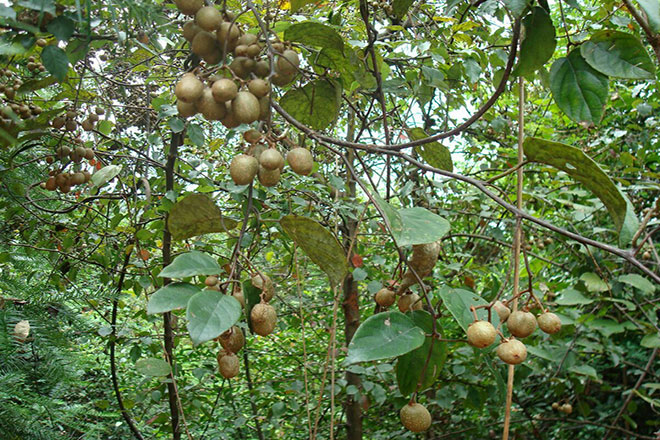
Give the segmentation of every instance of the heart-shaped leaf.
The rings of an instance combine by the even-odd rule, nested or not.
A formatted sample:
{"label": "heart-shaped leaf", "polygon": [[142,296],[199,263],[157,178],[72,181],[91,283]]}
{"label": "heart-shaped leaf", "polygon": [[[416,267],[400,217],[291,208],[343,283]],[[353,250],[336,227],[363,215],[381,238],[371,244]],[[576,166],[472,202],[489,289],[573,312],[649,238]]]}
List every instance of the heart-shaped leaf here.
{"label": "heart-shaped leaf", "polygon": [[241,314],[241,304],[232,296],[226,295],[214,290],[203,290],[191,298],[188,304],[186,316],[188,320],[188,329],[192,340],[195,345],[215,338],[229,329],[237,322]]}
{"label": "heart-shaped leaf", "polygon": [[212,257],[207,254],[197,251],[191,251],[178,256],[166,267],[160,272],[159,277],[168,278],[183,278],[200,275],[215,275],[220,273],[221,269],[217,261]]}
{"label": "heart-shaped leaf", "polygon": [[172,310],[185,308],[192,297],[201,291],[200,288],[191,284],[181,282],[169,284],[161,288],[152,294],[147,305],[147,314],[155,314],[168,312]]}

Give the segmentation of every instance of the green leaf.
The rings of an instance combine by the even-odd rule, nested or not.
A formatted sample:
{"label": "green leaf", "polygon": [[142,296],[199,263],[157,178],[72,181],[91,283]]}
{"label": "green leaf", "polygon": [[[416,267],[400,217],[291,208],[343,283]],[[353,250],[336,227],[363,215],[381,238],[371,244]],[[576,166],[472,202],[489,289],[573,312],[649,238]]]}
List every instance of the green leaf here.
{"label": "green leaf", "polygon": [[561,143],[530,137],[525,140],[523,147],[528,160],[547,164],[563,171],[581,183],[597,196],[606,207],[619,233],[619,241],[622,246],[629,245],[638,227],[638,220],[631,204],[627,198],[601,168],[588,156],[581,150]]}
{"label": "green leaf", "polygon": [[167,221],[167,226],[174,240],[181,240],[200,235],[209,233],[226,232],[233,229],[238,225],[237,221],[223,216],[220,210],[210,197],[204,194],[190,194],[179,200],[171,209]]}
{"label": "green leaf", "polygon": [[8,18],[14,20],[16,19],[16,13],[14,9],[10,7],[2,5],[0,5],[0,17]]}
{"label": "green leaf", "polygon": [[68,57],[64,51],[55,45],[49,45],[43,48],[41,56],[42,62],[46,69],[56,78],[60,81],[63,81],[67,75],[69,63]]}
{"label": "green leaf", "polygon": [[660,33],[660,2],[657,0],[637,0],[637,2],[645,13],[647,17],[651,29],[657,33]]}
{"label": "green leaf", "polygon": [[46,12],[52,15],[56,15],[55,2],[52,0],[22,0],[17,3],[18,5],[29,9],[36,10],[42,12]]}
{"label": "green leaf", "polygon": [[174,133],[179,133],[183,131],[185,127],[184,121],[181,119],[177,117],[173,118],[171,118],[168,122],[168,124],[171,129]]}
{"label": "green leaf", "polygon": [[[474,320],[474,316],[469,307],[480,305],[485,305],[489,303],[475,293],[464,289],[456,289],[445,285],[441,287],[439,293],[445,306],[465,332],[469,326]],[[488,316],[487,309],[477,309],[477,315],[480,320],[487,320]],[[494,311],[491,315],[491,322],[496,328],[499,323],[499,317]]]}
{"label": "green leaf", "polygon": [[328,275],[331,285],[337,285],[342,281],[348,272],[348,267],[346,261],[346,255],[343,248],[332,233],[317,222],[309,218],[289,215],[280,219],[280,224],[284,230],[299,247],[304,251],[306,255],[324,271]]}
{"label": "green leaf", "polygon": [[585,323],[588,328],[596,330],[601,333],[607,338],[611,337],[614,334],[621,333],[625,331],[625,326],[613,320],[609,319],[594,319]]}
{"label": "green leaf", "polygon": [[94,186],[99,187],[103,185],[111,180],[115,177],[121,172],[122,166],[116,165],[108,165],[95,172],[92,176],[91,181]]}
{"label": "green leaf", "polygon": [[555,299],[555,304],[568,306],[571,305],[585,305],[593,303],[594,301],[593,299],[585,297],[582,293],[574,289],[567,289],[562,291],[559,297]]}
{"label": "green leaf", "polygon": [[185,309],[192,296],[200,292],[201,288],[188,283],[181,282],[169,284],[161,288],[152,294],[147,305],[147,314],[165,313],[177,309]]}
{"label": "green leaf", "polygon": [[[397,381],[399,389],[402,395],[406,396],[415,391],[419,382],[423,372],[424,376],[419,390],[420,392],[428,388],[432,385],[439,374],[445,362],[447,355],[447,348],[446,343],[427,336],[422,346],[398,358],[396,370]],[[433,328],[432,321],[432,316],[426,311],[418,310],[413,312],[410,316],[413,322],[427,334],[431,334]],[[439,322],[436,322],[437,330],[441,330]],[[428,357],[428,364],[425,371],[424,368],[427,362]]]}
{"label": "green leaf", "polygon": [[513,74],[523,76],[530,74],[542,67],[552,56],[556,47],[556,33],[555,28],[549,14],[542,7],[535,7],[523,20],[525,35],[521,43],[519,60]]}
{"label": "green leaf", "polygon": [[215,338],[229,329],[237,322],[241,314],[241,308],[240,304],[233,296],[225,295],[220,292],[213,290],[202,290],[191,298],[188,304],[186,315],[188,320],[188,330],[192,340],[195,345]]}
{"label": "green leaf", "polygon": [[414,0],[393,0],[392,5],[393,10],[395,16],[399,18],[403,18],[406,14],[408,10],[414,2]]}
{"label": "green leaf", "polygon": [[597,381],[600,381],[596,369],[588,365],[582,365],[580,366],[574,366],[568,369],[568,371],[581,375],[589,376],[590,377]]}
{"label": "green leaf", "polygon": [[396,235],[398,234],[400,235],[403,230],[403,221],[398,211],[391,205],[386,201],[375,191],[372,195],[375,203],[383,214],[385,222],[386,222],[388,227],[392,232],[396,241],[398,242]]}
{"label": "green leaf", "polygon": [[168,278],[183,278],[200,275],[216,275],[221,273],[221,269],[216,259],[205,253],[197,251],[191,251],[178,256],[166,267],[160,272],[159,277]]}
{"label": "green leaf", "polygon": [[395,234],[396,241],[399,246],[403,246],[432,243],[440,239],[450,231],[450,223],[445,219],[431,212],[425,208],[419,207],[404,208],[397,211],[402,221],[402,229]]}
{"label": "green leaf", "polygon": [[628,284],[642,291],[647,294],[653,293],[655,290],[655,285],[646,278],[640,275],[636,274],[626,274],[618,277],[618,281],[624,283]]}
{"label": "green leaf", "polygon": [[205,144],[205,135],[203,129],[199,125],[195,124],[190,124],[187,130],[187,134],[191,142],[195,145],[201,147]]}
{"label": "green leaf", "polygon": [[580,52],[582,56],[591,67],[608,76],[627,79],[654,79],[655,67],[644,46],[638,38],[628,33],[610,30],[603,30],[596,33],[587,41],[580,46]]}
{"label": "green leaf", "polygon": [[246,303],[246,314],[250,331],[253,331],[252,323],[251,318],[251,312],[253,307],[261,302],[261,295],[262,291],[254,286],[249,278],[242,283],[242,287],[244,296]]}
{"label": "green leaf", "polygon": [[568,56],[558,59],[553,63],[550,73],[550,87],[555,101],[561,110],[570,118],[576,122],[594,124],[602,118],[608,95],[608,88],[609,82],[607,77],[591,67],[582,57],[579,49],[571,52]]}
{"label": "green leaf", "polygon": [[391,311],[373,315],[363,322],[357,330],[348,348],[348,355],[344,363],[350,364],[396,357],[405,354],[422,346],[425,340],[424,332],[408,317],[399,311]]}
{"label": "green leaf", "polygon": [[[432,142],[414,148],[426,162],[433,167],[452,172],[453,170],[453,163],[450,151],[447,147],[437,142]],[[421,128],[413,128],[408,130],[408,134],[411,140],[419,140],[429,137],[425,131]]]}
{"label": "green leaf", "polygon": [[660,335],[657,334],[659,333],[652,333],[644,336],[640,342],[641,346],[648,348],[660,348]]}
{"label": "green leaf", "polygon": [[609,290],[608,284],[604,281],[596,274],[592,272],[587,272],[580,275],[580,280],[584,283],[586,287],[589,292],[604,292]]}
{"label": "green leaf", "polygon": [[168,376],[171,371],[170,365],[165,361],[161,359],[151,358],[147,358],[145,359],[141,359],[136,362],[135,367],[136,371],[140,373],[145,376],[156,377]]}
{"label": "green leaf", "polygon": [[529,0],[504,0],[505,5],[512,13],[516,17],[520,17],[529,5]]}
{"label": "green leaf", "polygon": [[280,104],[283,109],[300,122],[316,130],[322,130],[330,126],[336,119],[339,111],[341,91],[339,87],[329,81],[321,79],[307,84],[304,87],[290,90],[280,99]]}
{"label": "green leaf", "polygon": [[339,50],[343,50],[344,44],[342,37],[335,29],[327,25],[317,22],[308,21],[293,24],[284,31],[284,40],[301,43],[305,45],[326,48],[331,48]]}
{"label": "green leaf", "polygon": [[52,33],[58,40],[63,41],[68,41],[74,33],[75,27],[74,21],[65,16],[61,15],[50,22],[47,27],[48,32]]}

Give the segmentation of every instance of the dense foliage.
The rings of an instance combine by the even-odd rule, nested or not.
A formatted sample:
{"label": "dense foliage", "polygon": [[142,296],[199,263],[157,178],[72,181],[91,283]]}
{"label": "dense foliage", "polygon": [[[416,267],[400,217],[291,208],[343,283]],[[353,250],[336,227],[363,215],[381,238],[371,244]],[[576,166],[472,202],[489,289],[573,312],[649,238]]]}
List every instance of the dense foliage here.
{"label": "dense foliage", "polygon": [[[537,439],[656,438],[660,433],[660,363],[658,219],[660,93],[656,83],[660,54],[660,4],[655,1],[509,0],[275,1],[265,0],[208,2],[207,17],[192,16],[205,2],[25,0],[0,4],[0,100],[0,438],[5,439],[271,439],[533,438]],[[538,316],[547,310],[558,315],[562,329],[515,338],[494,305],[497,299]],[[423,435],[398,412],[422,403],[433,420]],[[512,370],[498,345],[523,340],[528,357]],[[481,349],[467,330],[475,319],[491,321],[498,335],[485,326]],[[221,337],[243,333],[246,345],[231,350]],[[238,85],[240,98],[218,85]]]}

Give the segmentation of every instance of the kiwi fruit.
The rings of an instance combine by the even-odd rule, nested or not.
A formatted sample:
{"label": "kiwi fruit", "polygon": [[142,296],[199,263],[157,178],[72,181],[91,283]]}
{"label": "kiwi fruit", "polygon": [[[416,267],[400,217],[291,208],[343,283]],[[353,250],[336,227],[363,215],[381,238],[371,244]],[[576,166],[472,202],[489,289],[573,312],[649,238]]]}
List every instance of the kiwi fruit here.
{"label": "kiwi fruit", "polygon": [[226,45],[228,51],[232,51],[236,46],[241,33],[239,28],[235,23],[224,21],[219,27],[216,33],[217,39],[223,49]]}
{"label": "kiwi fruit", "polygon": [[213,97],[217,102],[222,103],[233,100],[237,96],[238,92],[238,87],[234,81],[226,78],[222,78],[214,82],[211,88]]}
{"label": "kiwi fruit", "polygon": [[279,87],[283,87],[292,82],[295,76],[295,72],[294,74],[285,74],[278,72],[276,72],[271,78],[271,83]]}
{"label": "kiwi fruit", "polygon": [[241,330],[238,326],[234,326],[222,334],[218,337],[218,341],[225,350],[232,353],[237,353],[241,350],[245,343],[245,339],[243,334]]}
{"label": "kiwi fruit", "polygon": [[567,403],[560,406],[559,405],[559,410],[567,415],[572,413],[573,409],[572,405],[569,403]]}
{"label": "kiwi fruit", "polygon": [[237,41],[237,45],[240,45],[249,46],[258,42],[258,38],[257,35],[249,33],[245,33],[239,37]]}
{"label": "kiwi fruit", "polygon": [[233,158],[230,164],[230,176],[236,185],[247,185],[251,183],[259,170],[259,164],[256,158],[245,154],[239,154]]}
{"label": "kiwi fruit", "polygon": [[260,114],[259,112],[259,120],[263,121],[267,120],[270,114],[270,98],[269,96],[265,96],[261,98],[259,98]]}
{"label": "kiwi fruit", "polygon": [[94,159],[95,158],[95,154],[94,150],[90,148],[86,148],[83,156],[84,156],[85,159],[90,160]]}
{"label": "kiwi fruit", "polygon": [[195,15],[195,21],[199,27],[207,31],[211,32],[217,30],[223,22],[222,15],[219,10],[212,6],[204,6],[197,11]]}
{"label": "kiwi fruit", "polygon": [[62,129],[60,128],[64,127],[66,121],[63,117],[57,116],[59,117],[55,117],[51,122],[51,124],[54,128],[58,129]]}
{"label": "kiwi fruit", "polygon": [[273,298],[275,290],[274,289],[274,284],[268,275],[260,272],[251,277],[251,282],[253,286],[261,290],[262,290],[262,297],[264,301],[268,302]]}
{"label": "kiwi fruit", "polygon": [[201,57],[206,57],[204,56],[210,55],[216,52],[221,52],[221,47],[216,39],[214,34],[204,30],[200,30],[193,39],[191,43],[191,49],[193,53]]}
{"label": "kiwi fruit", "polygon": [[275,148],[269,148],[262,152],[259,158],[259,162],[261,166],[268,170],[279,170],[284,164],[284,159],[280,153]]}
{"label": "kiwi fruit", "polygon": [[277,322],[277,315],[275,310],[271,305],[264,303],[259,303],[254,306],[250,314],[253,329],[256,334],[263,336],[269,335],[274,329]]}
{"label": "kiwi fruit", "polygon": [[258,98],[264,97],[270,93],[271,89],[269,82],[265,80],[257,78],[249,81],[247,85],[249,90],[252,94]]}
{"label": "kiwi fruit", "polygon": [[197,101],[201,97],[204,90],[204,84],[196,77],[194,73],[187,73],[177,82],[175,89],[175,94],[178,99],[187,103],[191,103]]}
{"label": "kiwi fruit", "polygon": [[497,354],[500,359],[506,363],[512,365],[520,364],[526,359],[527,355],[527,351],[525,345],[520,341],[516,339],[509,339],[504,341],[497,347]]}
{"label": "kiwi fruit", "polygon": [[382,288],[376,293],[375,298],[376,303],[383,308],[387,308],[391,306],[396,300],[396,294],[394,291],[387,288]]}
{"label": "kiwi fruit", "polygon": [[74,120],[70,119],[65,122],[65,130],[71,132],[76,130],[78,126],[77,122]]}
{"label": "kiwi fruit", "polygon": [[70,181],[71,185],[80,185],[85,183],[85,177],[83,173],[81,172],[77,172],[71,175]]}
{"label": "kiwi fruit", "polygon": [[211,52],[202,56],[202,58],[207,64],[212,65],[218,64],[218,63],[222,61],[224,57],[223,56],[222,52],[218,49]]}
{"label": "kiwi fruit", "polygon": [[51,191],[52,191],[56,190],[57,186],[57,185],[55,177],[52,176],[48,178],[45,183],[45,189]]}
{"label": "kiwi fruit", "polygon": [[243,91],[238,93],[236,97],[232,101],[232,112],[237,122],[249,124],[259,119],[260,109],[259,101],[252,93]]}
{"label": "kiwi fruit", "polygon": [[245,307],[245,297],[242,289],[240,285],[235,285],[234,290],[233,288],[232,296],[240,303],[242,307]]}
{"label": "kiwi fruit", "polygon": [[281,54],[285,49],[285,47],[283,43],[281,42],[273,42],[271,46],[274,52]]}
{"label": "kiwi fruit", "polygon": [[404,427],[410,431],[416,433],[423,432],[429,429],[432,421],[429,411],[422,405],[418,403],[412,402],[405,405],[400,411],[400,420]]}
{"label": "kiwi fruit", "polygon": [[260,44],[256,43],[257,44],[252,44],[248,46],[247,47],[246,56],[250,58],[255,58],[260,54],[262,50],[262,46]]}
{"label": "kiwi fruit", "polygon": [[179,116],[186,118],[191,117],[198,113],[198,111],[194,102],[185,102],[181,100],[177,100],[177,108]]}
{"label": "kiwi fruit", "polygon": [[86,119],[82,122],[81,126],[83,129],[84,130],[88,132],[93,130],[94,128],[94,124],[90,119]]}
{"label": "kiwi fruit", "polygon": [[83,173],[85,179],[85,183],[89,182],[91,179],[91,174],[90,172],[85,170]]}
{"label": "kiwi fruit", "polygon": [[310,174],[314,166],[314,162],[310,151],[305,148],[297,147],[289,151],[287,155],[287,162],[291,168],[296,174],[306,176]]}
{"label": "kiwi fruit", "polygon": [[498,300],[493,304],[493,308],[497,314],[500,320],[501,323],[506,322],[509,317],[511,313],[510,309],[506,306],[500,301]]}
{"label": "kiwi fruit", "polygon": [[548,334],[553,334],[559,332],[561,329],[561,322],[559,318],[556,314],[550,312],[546,312],[538,316],[537,320],[539,328],[544,332]]}
{"label": "kiwi fruit", "polygon": [[552,409],[555,410],[559,410],[560,404],[557,402],[553,402],[551,406]]}
{"label": "kiwi fruit", "polygon": [[510,333],[514,336],[521,338],[527,337],[533,333],[537,326],[536,319],[532,313],[523,311],[514,311],[509,317],[507,321],[507,327]]}
{"label": "kiwi fruit", "polygon": [[99,121],[99,117],[98,115],[94,113],[90,113],[88,116],[88,119],[94,123]]}
{"label": "kiwi fruit", "polygon": [[218,277],[216,276],[207,276],[204,281],[205,285],[209,287],[214,286],[218,284]]}
{"label": "kiwi fruit", "polygon": [[192,20],[186,22],[183,26],[182,31],[183,36],[188,42],[192,42],[194,38],[202,29]]}
{"label": "kiwi fruit", "polygon": [[173,0],[180,12],[186,15],[192,16],[196,14],[198,10],[204,6],[204,0]]}
{"label": "kiwi fruit", "polygon": [[238,375],[239,369],[239,362],[238,357],[233,353],[222,350],[217,357],[218,367],[221,374],[224,378],[229,379],[234,377]]}
{"label": "kiwi fruit", "polygon": [[421,303],[420,296],[415,293],[408,293],[410,294],[405,294],[400,297],[398,301],[397,305],[399,309],[403,314],[409,311],[420,310],[423,308]]}
{"label": "kiwi fruit", "polygon": [[270,73],[270,66],[269,62],[264,60],[261,60],[256,62],[253,70],[254,74],[258,77],[263,78],[267,77]]}
{"label": "kiwi fruit", "polygon": [[230,63],[229,67],[234,74],[238,77],[242,79],[248,78],[250,74],[253,70],[256,65],[256,62],[250,58],[238,56]]}
{"label": "kiwi fruit", "polygon": [[279,169],[271,170],[266,169],[262,166],[259,167],[258,176],[259,182],[265,187],[272,187],[278,184],[280,179],[280,174],[281,174]]}
{"label": "kiwi fruit", "polygon": [[258,130],[254,129],[249,129],[243,133],[243,137],[245,141],[251,144],[255,144],[261,140],[263,135]]}
{"label": "kiwi fruit", "polygon": [[71,150],[69,147],[65,146],[61,146],[57,149],[56,154],[60,159],[67,157],[70,154]]}
{"label": "kiwi fruit", "polygon": [[248,47],[249,46],[241,45],[240,44],[236,46],[234,50],[234,55],[237,56],[247,57],[247,53]]}
{"label": "kiwi fruit", "polygon": [[496,335],[496,331],[493,325],[487,321],[480,320],[472,323],[468,326],[467,332],[467,336],[469,344],[478,348],[484,348],[489,346],[495,341]]}
{"label": "kiwi fruit", "polygon": [[300,60],[298,54],[294,51],[290,49],[286,49],[282,54],[277,57],[276,67],[278,72],[287,75],[295,75],[298,70],[300,64]]}
{"label": "kiwi fruit", "polygon": [[207,120],[212,121],[216,120],[219,121],[223,119],[226,115],[226,107],[224,103],[218,103],[214,98],[210,87],[206,87],[200,97],[195,104],[198,110]]}
{"label": "kiwi fruit", "polygon": [[223,119],[221,121],[224,126],[229,129],[234,128],[240,125],[240,122],[237,121],[231,109],[231,104],[229,101],[227,104],[226,102],[227,113],[226,117]]}

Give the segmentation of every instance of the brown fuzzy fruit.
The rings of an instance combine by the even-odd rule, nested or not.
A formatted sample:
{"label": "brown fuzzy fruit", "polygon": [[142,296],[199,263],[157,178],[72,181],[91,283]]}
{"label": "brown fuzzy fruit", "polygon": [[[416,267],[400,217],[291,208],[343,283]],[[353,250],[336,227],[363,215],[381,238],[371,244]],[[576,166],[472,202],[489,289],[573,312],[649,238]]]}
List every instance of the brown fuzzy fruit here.
{"label": "brown fuzzy fruit", "polygon": [[249,129],[243,133],[243,137],[245,141],[251,144],[255,144],[261,140],[263,136],[262,133],[255,129]]}
{"label": "brown fuzzy fruit", "polygon": [[275,310],[270,304],[260,303],[253,307],[250,315],[254,332],[262,336],[266,336],[274,330],[277,320],[277,315]]}
{"label": "brown fuzzy fruit", "polygon": [[259,169],[259,164],[256,158],[245,154],[239,154],[233,158],[230,167],[230,174],[232,179],[236,185],[247,185],[252,182]]}
{"label": "brown fuzzy fruit", "polygon": [[533,333],[537,326],[536,319],[532,313],[523,311],[514,311],[509,317],[507,321],[507,327],[510,333],[515,336],[521,338],[527,337]]}
{"label": "brown fuzzy fruit", "polygon": [[557,402],[553,402],[551,406],[552,409],[555,410],[559,410],[560,404]]}
{"label": "brown fuzzy fruit", "polygon": [[498,300],[493,304],[493,308],[499,316],[500,322],[506,322],[509,317],[511,313],[510,309],[506,306],[500,301]]}
{"label": "brown fuzzy fruit", "polygon": [[403,314],[409,311],[420,310],[423,308],[421,303],[420,296],[415,293],[411,293],[409,294],[405,294],[400,297],[398,301],[397,305],[399,309]]}
{"label": "brown fuzzy fruit", "polygon": [[50,191],[54,191],[57,187],[56,180],[55,182],[55,177],[51,176],[52,177],[49,177],[45,183],[45,189]]}
{"label": "brown fuzzy fruit", "polygon": [[84,157],[85,159],[90,160],[94,159],[95,158],[95,154],[94,150],[90,148],[86,148],[85,150]]}
{"label": "brown fuzzy fruit", "polygon": [[287,161],[292,170],[297,174],[305,176],[310,174],[314,166],[314,162],[310,151],[305,148],[298,147],[289,151],[287,155]]}
{"label": "brown fuzzy fruit", "polygon": [[223,350],[218,354],[217,359],[219,370],[221,374],[224,378],[229,379],[234,377],[238,375],[239,369],[239,361],[237,356],[231,352],[227,352]]}
{"label": "brown fuzzy fruit", "polygon": [[264,78],[270,74],[270,66],[268,62],[269,61],[261,60],[256,62],[255,66],[253,72],[254,70],[255,75],[261,78]]}
{"label": "brown fuzzy fruit", "polygon": [[210,87],[205,87],[201,96],[195,103],[197,109],[208,121],[221,121],[226,115],[226,107],[224,103],[218,103],[214,98]]}
{"label": "brown fuzzy fruit", "polygon": [[278,184],[280,179],[280,170],[278,169],[273,170],[269,170],[261,166],[259,167],[258,176],[259,182],[265,187],[272,187]]}
{"label": "brown fuzzy fruit", "polygon": [[271,78],[271,83],[279,87],[283,87],[292,82],[295,76],[295,73],[291,74],[285,74],[280,72],[276,72]]}
{"label": "brown fuzzy fruit", "polygon": [[243,334],[241,330],[238,326],[234,326],[219,336],[218,340],[223,348],[227,351],[233,353],[237,353],[241,350],[245,343],[245,339]]}
{"label": "brown fuzzy fruit", "polygon": [[298,70],[300,64],[300,60],[298,54],[294,51],[290,49],[286,49],[282,54],[283,55],[278,56],[276,66],[278,72],[287,75],[294,75]]}
{"label": "brown fuzzy fruit", "polygon": [[218,277],[216,276],[207,276],[205,279],[205,285],[209,287],[214,286],[218,284]]}
{"label": "brown fuzzy fruit", "polygon": [[89,119],[85,119],[82,123],[81,125],[83,129],[84,130],[88,132],[93,130],[94,128],[94,122]]}
{"label": "brown fuzzy fruit", "polygon": [[85,182],[85,177],[83,173],[81,172],[76,172],[71,175],[70,181],[71,185],[77,185],[84,184]]}
{"label": "brown fuzzy fruit", "polygon": [[539,327],[544,332],[548,334],[553,334],[559,332],[561,329],[561,322],[559,318],[556,314],[550,312],[546,312],[538,316],[537,320]]}
{"label": "brown fuzzy fruit", "polygon": [[398,293],[402,294],[410,287],[417,283],[417,276],[421,279],[431,274],[437,261],[440,250],[440,241],[435,241],[437,242],[415,245],[413,245],[413,252],[408,262],[409,268],[402,279],[398,289]]}
{"label": "brown fuzzy fruit", "polygon": [[232,79],[223,78],[214,82],[211,88],[214,98],[217,102],[222,103],[233,100],[237,96],[238,92],[238,88],[236,84]]}
{"label": "brown fuzzy fruit", "polygon": [[259,118],[260,110],[259,100],[250,92],[239,92],[233,100],[231,105],[234,118],[240,123],[250,124]]}
{"label": "brown fuzzy fruit", "polygon": [[418,403],[409,403],[400,410],[400,418],[404,427],[412,432],[418,433],[428,430],[432,421],[429,411],[422,405]]}
{"label": "brown fuzzy fruit", "polygon": [[229,103],[226,103],[227,111],[227,116],[221,121],[224,126],[229,129],[237,127],[240,124],[236,119],[232,111],[231,110],[231,103],[227,102]]}
{"label": "brown fuzzy fruit", "polygon": [[217,30],[223,22],[222,15],[219,10],[212,6],[204,6],[197,11],[195,15],[195,20],[198,26],[207,31],[211,32]]}
{"label": "brown fuzzy fruit", "polygon": [[254,95],[258,98],[264,97],[270,93],[271,89],[269,82],[265,80],[261,79],[253,79],[248,82],[248,90]]}
{"label": "brown fuzzy fruit", "polygon": [[238,45],[242,45],[249,46],[258,42],[258,38],[257,35],[249,33],[245,33],[238,38],[237,43]]}
{"label": "brown fuzzy fruit", "polygon": [[232,51],[237,45],[240,34],[240,30],[236,24],[230,22],[224,21],[219,27],[216,33],[217,38],[222,48],[226,45],[228,51]]}
{"label": "brown fuzzy fruit", "polygon": [[236,56],[229,66],[229,67],[234,74],[238,77],[242,79],[247,79],[253,70],[256,65],[255,61],[246,57]]}
{"label": "brown fuzzy fruit", "polygon": [[177,82],[175,89],[175,94],[179,100],[189,103],[197,101],[202,95],[204,91],[204,84],[196,77],[194,73],[187,73]]}
{"label": "brown fuzzy fruit", "polygon": [[191,117],[198,113],[198,111],[194,102],[185,102],[181,100],[177,100],[177,108],[179,116],[186,118]]}
{"label": "brown fuzzy fruit", "polygon": [[384,308],[390,307],[396,300],[396,296],[395,292],[387,288],[383,288],[378,291],[375,296],[375,300],[378,305]]}
{"label": "brown fuzzy fruit", "polygon": [[468,342],[473,346],[479,348],[484,348],[490,346],[495,341],[496,335],[496,330],[490,322],[486,321],[476,321],[468,326],[467,333]]}
{"label": "brown fuzzy fruit", "polygon": [[58,129],[62,128],[65,124],[66,120],[63,117],[59,116],[53,119],[51,123],[54,128]]}
{"label": "brown fuzzy fruit", "polygon": [[174,2],[179,10],[184,14],[192,16],[196,14],[196,12],[204,6],[204,0],[175,0]]}
{"label": "brown fuzzy fruit", "polygon": [[200,30],[193,39],[191,43],[191,48],[192,52],[201,57],[209,56],[215,52],[219,52],[222,50],[216,39],[214,34],[204,30]]}
{"label": "brown fuzzy fruit", "polygon": [[187,41],[192,42],[194,38],[202,29],[192,20],[185,22],[182,31],[183,36]]}
{"label": "brown fuzzy fruit", "polygon": [[270,112],[270,96],[266,96],[259,99],[260,110],[259,119],[259,120],[264,121],[265,121],[269,118]]}
{"label": "brown fuzzy fruit", "polygon": [[261,154],[259,158],[259,162],[261,166],[268,170],[279,170],[284,164],[284,159],[280,153],[276,149],[272,148],[268,148]]}
{"label": "brown fuzzy fruit", "polygon": [[514,365],[522,363],[526,359],[527,355],[527,351],[525,345],[520,341],[516,339],[510,339],[506,340],[499,345],[497,349],[497,354],[501,360],[508,364]]}
{"label": "brown fuzzy fruit", "polygon": [[571,414],[573,410],[573,408],[571,404],[568,403],[561,405],[559,408],[560,411],[566,414]]}
{"label": "brown fuzzy fruit", "polygon": [[233,290],[232,295],[241,305],[241,307],[245,308],[245,299],[243,291],[240,285],[236,285]]}
{"label": "brown fuzzy fruit", "polygon": [[267,302],[273,298],[275,291],[274,284],[268,275],[260,272],[256,274],[251,277],[251,282],[253,286],[261,290],[262,290],[263,300]]}

